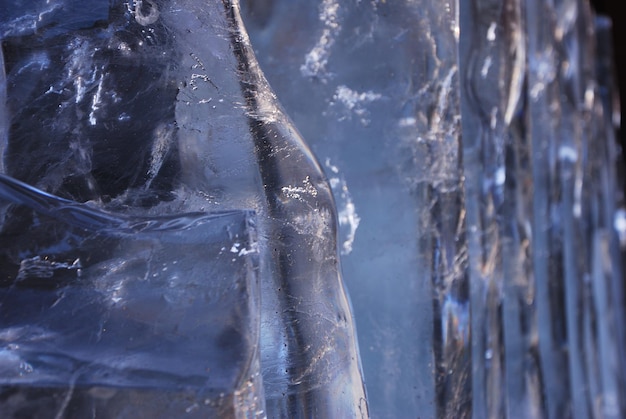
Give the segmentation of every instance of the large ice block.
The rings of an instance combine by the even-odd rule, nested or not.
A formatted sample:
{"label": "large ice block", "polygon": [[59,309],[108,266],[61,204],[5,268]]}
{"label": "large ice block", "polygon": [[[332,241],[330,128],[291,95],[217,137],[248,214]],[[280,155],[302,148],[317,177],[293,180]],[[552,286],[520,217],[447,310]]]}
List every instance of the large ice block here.
{"label": "large ice block", "polygon": [[145,218],[121,216],[102,212],[90,206],[56,198],[2,175],[0,179],[0,200],[4,216],[3,231],[0,235],[2,268],[0,296],[0,409],[6,417],[83,417],[91,415],[110,417],[168,417],[186,415],[192,417],[233,415],[242,410],[263,410],[263,396],[259,365],[260,296],[258,282],[258,251],[253,212],[239,211],[209,214],[191,213],[174,216]]}
{"label": "large ice block", "polygon": [[263,70],[330,176],[344,230],[340,241],[349,245],[342,260],[347,284],[352,296],[372,417],[469,417],[622,417],[626,412],[621,395],[626,391],[623,252],[624,223],[619,150],[615,141],[613,86],[607,21],[595,19],[587,1],[474,0],[470,1],[247,1],[244,15]]}
{"label": "large ice block", "polygon": [[[72,246],[114,246],[113,261],[88,274],[93,281],[113,284],[126,268],[143,279],[141,258],[147,258],[154,246],[165,248],[155,254],[148,276],[158,272],[157,264],[198,265],[180,281],[194,285],[212,271],[228,273],[233,259],[258,258],[259,315],[237,317],[237,333],[220,335],[220,318],[207,317],[202,325],[215,324],[215,334],[193,342],[210,352],[213,346],[227,345],[232,360],[196,373],[224,381],[225,395],[241,395],[233,404],[236,417],[337,417],[368,416],[350,304],[343,286],[337,250],[337,216],[330,186],[313,154],[278,104],[258,66],[239,15],[238,1],[158,0],[93,2],[58,1],[17,4],[9,0],[0,3],[0,23],[2,43],[0,126],[3,169],[9,183],[17,180],[39,190],[31,204],[41,205],[39,197],[46,196],[81,223],[98,223],[105,213],[116,220],[130,218],[158,224],[163,216],[176,220],[188,213],[207,215],[254,213],[258,241],[226,242],[201,254],[168,241],[195,240],[197,226],[179,233],[122,235],[111,231],[116,242],[107,244],[108,232],[85,243],[66,224],[43,224],[61,240],[72,240]],[[59,268],[87,275],[86,262],[65,254],[51,259],[48,253],[68,250],[40,240],[41,215],[9,208],[11,217],[3,219],[1,234],[14,258],[1,268],[8,275],[25,258],[25,269],[37,276]],[[176,319],[165,311],[161,295],[169,283],[134,281],[137,301],[130,318],[152,317],[157,332],[162,322]],[[251,383],[248,394],[230,385],[235,371],[246,370],[238,360],[246,357],[248,347],[238,341],[242,338],[259,352],[261,378]],[[226,319],[249,304],[256,305],[253,291],[207,301],[208,313],[222,312]],[[189,385],[196,383],[190,367],[169,357],[145,361],[152,368],[189,377]],[[115,386],[120,377],[110,376],[107,382],[120,398],[110,404],[111,408],[140,398]],[[224,232],[217,220],[206,226],[198,240],[218,240]],[[167,335],[163,347],[185,349],[187,335]],[[181,303],[177,315],[195,317],[196,306]],[[190,409],[190,415],[229,415],[221,412]],[[166,397],[153,407],[169,416]],[[259,322],[258,336],[246,328],[254,320]],[[28,291],[10,288],[28,301]],[[56,301],[52,297],[40,304],[52,308]],[[217,291],[226,278],[213,278]],[[79,305],[76,299],[67,298],[62,304]],[[120,342],[108,342],[108,353]],[[119,411],[105,411],[101,414],[114,415]],[[172,398],[173,409],[181,405]]]}
{"label": "large ice block", "polygon": [[466,287],[466,258],[460,137],[457,6],[454,2],[426,1],[360,2],[279,0],[267,2],[243,1],[245,21],[264,72],[286,108],[324,166],[334,190],[341,222],[340,242],[344,272],[354,309],[371,414],[375,418],[436,417],[440,405],[452,398],[444,394],[457,394],[460,406],[470,393],[463,388],[464,376],[470,374],[465,358],[469,355],[469,308]]}
{"label": "large ice block", "polygon": [[[120,416],[151,401],[149,416],[388,417],[621,417],[626,415],[626,345],[624,272],[626,220],[620,181],[622,167],[614,136],[616,125],[607,20],[596,19],[586,0],[351,1],[335,0],[246,0],[240,17],[238,1],[160,0],[0,1],[0,170],[3,300],[0,311],[6,344],[0,359],[9,378],[0,394],[14,417],[42,409],[70,417],[87,411]],[[190,359],[168,356],[177,351],[199,352],[205,347],[215,358],[201,357],[210,370],[198,371]],[[350,303],[342,280],[341,264],[351,292],[368,392],[364,389]],[[182,323],[202,308],[208,314],[195,329],[176,329]],[[310,144],[310,149],[279,104],[260,67]],[[194,266],[181,284],[170,288],[172,276],[184,266]],[[244,285],[230,289],[228,280],[199,281],[209,273]],[[47,368],[58,371],[31,385],[29,379]],[[237,333],[209,329],[228,320]],[[202,291],[211,302],[204,308],[194,303]],[[201,257],[194,249],[201,242],[209,253]]]}

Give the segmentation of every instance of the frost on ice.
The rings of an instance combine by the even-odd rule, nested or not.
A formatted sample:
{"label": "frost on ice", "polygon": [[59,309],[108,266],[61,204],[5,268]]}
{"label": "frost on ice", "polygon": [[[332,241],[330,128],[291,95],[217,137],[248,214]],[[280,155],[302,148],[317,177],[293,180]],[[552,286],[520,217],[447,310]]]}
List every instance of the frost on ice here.
{"label": "frost on ice", "polygon": [[301,65],[300,70],[301,74],[305,77],[318,77],[323,76],[326,72],[326,67],[330,54],[331,49],[335,42],[336,37],[341,29],[338,16],[339,6],[337,0],[324,0],[320,7],[320,13],[319,18],[323,25],[322,34],[313,48],[306,54],[304,64]]}

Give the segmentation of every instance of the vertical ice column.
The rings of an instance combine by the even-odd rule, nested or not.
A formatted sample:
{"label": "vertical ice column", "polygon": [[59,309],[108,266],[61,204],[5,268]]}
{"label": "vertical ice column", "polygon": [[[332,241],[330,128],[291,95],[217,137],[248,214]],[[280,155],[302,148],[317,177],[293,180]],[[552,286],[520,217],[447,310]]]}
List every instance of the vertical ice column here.
{"label": "vertical ice column", "polygon": [[265,200],[264,255],[269,256],[264,287],[262,325],[265,331],[262,341],[262,364],[269,417],[369,417],[351,309],[342,280],[337,247],[337,223],[335,205],[328,182],[314,156],[280,108],[257,63],[241,20],[238,1],[225,0],[224,4],[231,30],[232,47],[238,62],[239,75],[260,172]]}
{"label": "vertical ice column", "polygon": [[586,1],[529,2],[509,0],[463,2],[461,10],[461,30],[462,114],[470,270],[472,326],[472,412],[474,417],[617,417],[624,411],[617,397],[623,385],[622,335],[623,289],[616,231],[613,227],[617,189],[615,174],[616,154],[612,130],[597,74],[593,16]]}
{"label": "vertical ice column", "polygon": [[[282,0],[264,2],[246,1],[246,22],[263,69],[288,112],[307,139],[334,182],[335,199],[346,215],[358,214],[360,222],[356,234],[344,236],[352,251],[343,256],[344,276],[352,298],[358,330],[369,403],[373,418],[408,417],[416,413],[423,417],[460,413],[468,404],[467,378],[470,374],[468,300],[466,290],[466,257],[461,160],[457,54],[458,35],[457,6],[455,1],[407,0],[396,1]],[[345,227],[354,232],[354,223],[347,217]]]}
{"label": "vertical ice column", "polygon": [[[264,383],[244,380],[244,388],[227,395],[237,416],[263,416],[263,402],[248,409],[251,398],[257,404],[267,383],[269,417],[368,417],[350,305],[341,278],[336,241],[336,214],[330,188],[318,163],[277,104],[257,66],[240,19],[237,1],[160,0],[98,2],[106,13],[84,23],[82,18],[93,15],[93,10],[58,7],[66,3],[61,0],[12,9],[21,29],[16,33],[3,32],[3,48],[12,58],[7,67],[12,104],[10,149],[3,157],[12,164],[8,174],[53,193],[115,212],[128,213],[147,218],[189,211],[256,211],[260,242],[229,242],[218,250],[220,258],[236,261],[256,258],[257,250],[265,265],[260,268],[262,301],[261,337],[257,336],[256,312],[248,316],[255,332],[242,329],[240,335],[254,352],[251,369],[255,372],[258,348],[261,352]],[[6,223],[28,242],[31,232],[12,220]],[[236,303],[256,305],[256,300],[242,293]],[[238,309],[223,298],[226,308],[216,306],[219,313]],[[201,263],[216,262],[213,254],[205,253]],[[164,251],[154,258],[179,255],[173,250]],[[234,232],[227,226],[219,226],[219,235]],[[223,375],[216,366],[210,369],[216,380]],[[233,349],[231,355],[244,357],[248,353]],[[156,415],[169,415],[155,403]],[[205,322],[217,334],[216,324]],[[0,73],[0,83],[5,87],[4,73]],[[0,105],[0,118],[6,110]],[[126,249],[118,247],[124,258]],[[221,344],[219,337],[210,342]]]}
{"label": "vertical ice column", "polygon": [[[515,416],[610,415],[615,412],[614,393],[623,387],[623,293],[617,229],[624,235],[624,211],[617,211],[616,153],[610,119],[606,64],[595,74],[596,57],[606,61],[607,53],[594,54],[594,35],[586,2],[504,0],[459,2],[461,27],[456,26],[457,2],[410,1],[350,3],[326,0],[308,2],[278,1],[255,3],[254,44],[270,81],[319,156],[327,157],[329,173],[344,175],[361,220],[351,254],[345,256],[346,278],[353,294],[373,415],[395,417],[417,409],[425,415],[490,417]],[[461,147],[454,125],[461,119],[463,127],[462,154],[454,152]],[[459,113],[455,89],[460,89],[463,105]],[[460,72],[456,72],[456,52],[459,39]]]}
{"label": "vertical ice column", "polygon": [[461,2],[461,40],[460,44],[463,144],[469,257],[472,343],[472,412],[475,417],[501,417],[512,411],[530,418],[537,413],[532,409],[539,395],[535,393],[538,386],[537,363],[530,348],[535,337],[534,324],[532,274],[528,263],[529,241],[532,236],[531,227],[527,219],[531,177],[526,170],[530,163],[528,146],[525,142],[521,109],[525,73],[526,49],[522,5],[519,0]]}

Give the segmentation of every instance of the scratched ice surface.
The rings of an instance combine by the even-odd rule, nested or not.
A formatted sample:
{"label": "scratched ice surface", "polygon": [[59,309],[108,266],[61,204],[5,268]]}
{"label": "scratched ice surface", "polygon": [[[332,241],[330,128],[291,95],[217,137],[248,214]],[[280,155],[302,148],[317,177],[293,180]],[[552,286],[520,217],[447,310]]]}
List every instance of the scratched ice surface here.
{"label": "scratched ice surface", "polygon": [[341,225],[340,245],[344,272],[354,309],[366,384],[372,417],[436,417],[438,400],[450,374],[437,360],[446,349],[440,342],[444,315],[455,346],[465,346],[469,337],[469,308],[464,287],[466,271],[459,139],[460,135],[457,51],[458,22],[455,3],[439,1],[286,1],[243,1],[245,21],[264,72],[289,113],[322,162],[333,187]]}
{"label": "scratched ice surface", "polygon": [[336,238],[336,213],[330,187],[319,164],[280,107],[258,67],[239,16],[238,1],[163,0],[19,1],[1,0],[0,5],[0,209],[0,411],[3,417],[347,417],[368,416],[350,305],[341,279]]}
{"label": "scratched ice surface", "polygon": [[343,269],[353,304],[372,417],[547,417],[623,417],[626,411],[625,313],[623,262],[625,219],[621,194],[619,152],[616,145],[609,23],[595,19],[586,0],[511,0],[431,1],[245,0],[244,18],[262,68],[286,109],[325,166],[338,206]]}
{"label": "scratched ice surface", "polygon": [[372,417],[622,417],[626,411],[623,265],[626,231],[614,135],[614,103],[607,21],[594,19],[586,1],[473,0],[464,2],[432,1],[246,0],[244,17],[263,68],[290,115],[311,144],[329,179],[279,106],[256,63],[234,1],[160,0],[131,1],[67,0],[0,1],[0,108],[2,285],[1,322],[2,411],[13,417],[180,416],[354,417],[368,415],[350,309],[336,254],[340,249],[355,312]]}
{"label": "scratched ice surface", "polygon": [[155,417],[199,417],[232,415],[242,407],[238,398],[263,396],[253,385],[259,386],[258,368],[259,298],[253,212],[237,211],[211,214],[193,213],[173,217],[117,218],[86,205],[54,198],[3,176],[1,194],[6,226],[0,239],[3,271],[0,299],[2,310],[0,336],[0,409],[5,417],[135,417],[139,414]]}

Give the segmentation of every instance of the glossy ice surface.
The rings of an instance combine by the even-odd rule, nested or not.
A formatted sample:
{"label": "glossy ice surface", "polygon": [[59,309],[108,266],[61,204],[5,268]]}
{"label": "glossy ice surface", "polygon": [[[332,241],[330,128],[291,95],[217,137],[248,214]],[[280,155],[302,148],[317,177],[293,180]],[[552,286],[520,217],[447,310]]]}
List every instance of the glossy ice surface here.
{"label": "glossy ice surface", "polygon": [[336,214],[330,187],[318,163],[278,104],[257,65],[239,15],[237,2],[182,0],[133,1],[0,3],[0,31],[2,38],[0,125],[3,176],[0,188],[2,203],[2,293],[0,325],[6,368],[1,410],[11,416],[70,417],[339,417],[368,416],[350,307],[341,279],[336,240]]}
{"label": "glossy ice surface", "polygon": [[[161,0],[36,0],[25,2],[0,0],[0,211],[0,380],[0,410],[14,417],[432,417],[575,417],[622,417],[626,415],[626,320],[623,266],[626,233],[619,160],[607,21],[595,18],[586,0],[385,0],[242,0],[242,15],[237,1]],[[353,306],[342,283],[342,264]]]}
{"label": "glossy ice surface", "polygon": [[[254,408],[263,409],[263,390],[252,387],[259,385],[258,345],[259,323],[258,253],[253,213],[242,211],[210,214],[192,213],[174,217],[116,218],[87,205],[60,200],[2,176],[2,198],[14,205],[5,215],[14,227],[30,218],[28,235],[5,231],[1,238],[3,271],[0,299],[2,303],[0,405],[5,417],[86,417],[92,415],[110,417],[135,417],[145,415],[156,417],[189,415],[195,417],[232,414],[242,408],[234,393],[250,393]],[[163,402],[171,397],[172,405]]]}
{"label": "glossy ice surface", "polygon": [[539,1],[509,0],[433,1],[247,0],[243,15],[262,68],[289,114],[322,162],[333,187],[340,217],[343,273],[352,298],[372,418],[416,417],[623,417],[626,374],[623,272],[624,235],[619,153],[614,139],[615,107],[608,22],[595,19],[587,1],[571,0]]}

